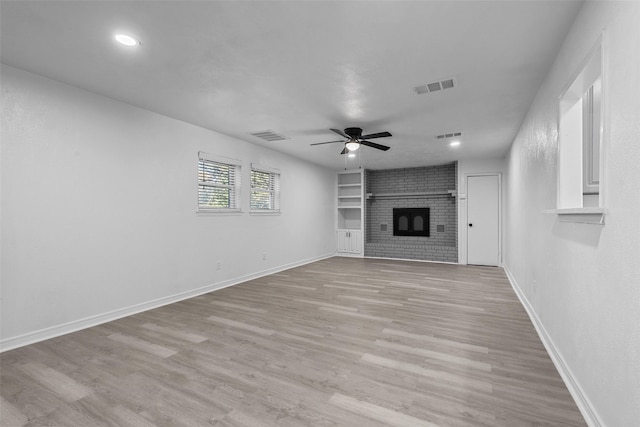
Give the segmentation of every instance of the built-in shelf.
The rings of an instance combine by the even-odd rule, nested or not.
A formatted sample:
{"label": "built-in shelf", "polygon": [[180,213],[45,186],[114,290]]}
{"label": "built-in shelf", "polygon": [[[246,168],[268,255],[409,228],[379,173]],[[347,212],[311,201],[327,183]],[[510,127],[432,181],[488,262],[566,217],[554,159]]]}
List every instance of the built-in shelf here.
{"label": "built-in shelf", "polygon": [[363,191],[363,170],[352,170],[337,173],[337,212],[336,235],[336,252],[342,256],[362,256],[363,248],[363,224],[364,220],[363,215],[364,210],[363,205],[364,196]]}

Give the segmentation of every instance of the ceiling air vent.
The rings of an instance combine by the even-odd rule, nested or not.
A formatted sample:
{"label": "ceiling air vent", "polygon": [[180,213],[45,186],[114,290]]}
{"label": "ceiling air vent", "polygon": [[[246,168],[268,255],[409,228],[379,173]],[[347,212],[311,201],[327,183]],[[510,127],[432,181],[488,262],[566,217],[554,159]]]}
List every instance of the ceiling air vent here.
{"label": "ceiling air vent", "polygon": [[414,87],[413,89],[417,94],[421,94],[428,93],[454,88],[456,85],[454,78],[443,79],[443,80],[430,83]]}
{"label": "ceiling air vent", "polygon": [[270,130],[265,130],[267,131],[262,131],[251,133],[249,134],[251,135],[261,139],[269,142],[286,140],[291,138],[287,137]]}
{"label": "ceiling air vent", "polygon": [[462,132],[456,132],[452,133],[449,133],[437,135],[436,136],[437,139],[442,139],[446,138],[457,137],[462,135]]}
{"label": "ceiling air vent", "polygon": [[455,86],[454,81],[453,79],[448,79],[440,82],[442,89],[447,89],[452,88]]}
{"label": "ceiling air vent", "polygon": [[414,87],[414,91],[418,94],[422,94],[430,92],[429,91],[426,85],[422,85],[420,86]]}
{"label": "ceiling air vent", "polygon": [[427,88],[429,89],[429,93],[430,92],[438,91],[442,89],[440,82],[434,82],[436,83],[431,83],[427,84]]}

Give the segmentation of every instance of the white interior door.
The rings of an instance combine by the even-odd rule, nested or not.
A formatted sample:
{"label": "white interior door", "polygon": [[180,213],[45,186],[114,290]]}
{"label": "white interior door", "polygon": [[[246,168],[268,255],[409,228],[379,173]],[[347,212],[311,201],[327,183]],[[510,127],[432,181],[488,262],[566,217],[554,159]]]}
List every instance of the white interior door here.
{"label": "white interior door", "polygon": [[498,175],[484,175],[480,176],[467,176],[467,263],[477,265],[498,266],[500,254],[500,235],[499,231],[500,213],[500,185]]}

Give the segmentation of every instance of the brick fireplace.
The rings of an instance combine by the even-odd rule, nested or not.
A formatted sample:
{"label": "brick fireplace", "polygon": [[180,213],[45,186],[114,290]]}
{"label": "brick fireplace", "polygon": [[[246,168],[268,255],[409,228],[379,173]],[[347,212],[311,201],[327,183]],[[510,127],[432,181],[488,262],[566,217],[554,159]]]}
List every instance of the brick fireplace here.
{"label": "brick fireplace", "polygon": [[[457,262],[458,258],[457,240],[457,163],[428,167],[365,171],[365,256]],[[403,214],[403,229],[398,234],[399,217],[394,218],[394,212]]]}

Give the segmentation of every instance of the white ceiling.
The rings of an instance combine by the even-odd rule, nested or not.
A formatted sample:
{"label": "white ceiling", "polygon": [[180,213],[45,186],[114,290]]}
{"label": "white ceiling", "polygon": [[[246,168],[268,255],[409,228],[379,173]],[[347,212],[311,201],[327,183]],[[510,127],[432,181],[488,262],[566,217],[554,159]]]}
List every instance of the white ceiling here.
{"label": "white ceiling", "polygon": [[[195,2],[173,1],[44,1],[1,1],[1,54],[2,62],[153,111],[296,156],[337,170],[346,166],[340,143],[310,147],[311,143],[341,139],[328,129],[361,126],[365,134],[388,131],[394,136],[372,141],[392,147],[385,152],[363,146],[346,165],[376,169],[432,165],[468,158],[504,157],[581,3],[574,1],[450,1],[320,2],[208,1]],[[430,94],[416,95],[413,87],[454,76],[458,87]],[[115,43],[112,36],[118,32],[133,34],[143,45],[128,49]],[[248,134],[269,129],[289,137],[285,141],[265,142]],[[461,146],[454,149],[434,135],[462,130]]]}

